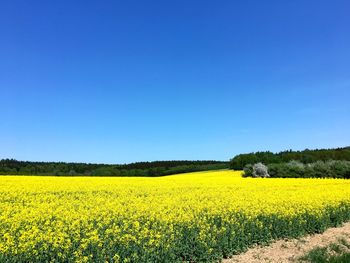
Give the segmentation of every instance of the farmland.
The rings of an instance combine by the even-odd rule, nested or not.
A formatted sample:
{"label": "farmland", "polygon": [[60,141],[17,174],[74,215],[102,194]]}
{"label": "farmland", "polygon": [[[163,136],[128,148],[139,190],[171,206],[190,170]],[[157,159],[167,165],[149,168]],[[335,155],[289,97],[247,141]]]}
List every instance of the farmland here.
{"label": "farmland", "polygon": [[265,244],[280,237],[297,237],[308,233],[321,232],[328,227],[337,225],[350,219],[350,181],[341,179],[284,179],[242,178],[239,171],[223,171],[200,172],[152,178],[142,177],[74,177],[0,176],[0,261],[13,262],[178,262],[186,261],[209,262],[241,252],[253,244]]}

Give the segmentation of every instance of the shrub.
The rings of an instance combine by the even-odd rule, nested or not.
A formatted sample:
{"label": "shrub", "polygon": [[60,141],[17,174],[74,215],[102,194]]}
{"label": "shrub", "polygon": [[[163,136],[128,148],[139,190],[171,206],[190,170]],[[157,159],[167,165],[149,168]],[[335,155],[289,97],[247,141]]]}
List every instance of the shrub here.
{"label": "shrub", "polygon": [[291,161],[287,163],[277,163],[268,165],[268,169],[270,177],[293,178],[339,178],[350,179],[350,161],[338,161],[331,160],[327,161],[319,161],[312,163],[308,164],[304,164],[300,162],[296,161]]}
{"label": "shrub", "polygon": [[270,177],[268,173],[268,167],[261,163],[257,163],[253,165],[253,177]]}
{"label": "shrub", "polygon": [[249,177],[253,176],[253,166],[252,164],[248,164],[243,168],[243,172],[242,176],[245,177]]}

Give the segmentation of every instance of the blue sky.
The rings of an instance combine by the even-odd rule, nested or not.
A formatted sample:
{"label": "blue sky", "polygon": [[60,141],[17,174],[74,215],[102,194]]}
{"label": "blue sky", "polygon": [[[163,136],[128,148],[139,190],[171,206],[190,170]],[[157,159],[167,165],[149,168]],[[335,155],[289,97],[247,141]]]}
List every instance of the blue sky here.
{"label": "blue sky", "polygon": [[262,150],[278,151],[287,149],[324,148],[350,145],[350,5],[349,1],[122,1],[9,1],[0,2],[0,97],[1,101],[0,158],[15,158],[20,160],[71,161],[118,163],[139,161],[189,159],[207,159],[226,160],[239,153]]}

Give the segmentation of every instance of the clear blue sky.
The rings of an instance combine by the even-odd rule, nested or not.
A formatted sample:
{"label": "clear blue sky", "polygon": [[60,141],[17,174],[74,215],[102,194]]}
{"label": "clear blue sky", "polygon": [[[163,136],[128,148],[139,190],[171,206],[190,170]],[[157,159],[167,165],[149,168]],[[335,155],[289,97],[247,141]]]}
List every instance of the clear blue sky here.
{"label": "clear blue sky", "polygon": [[279,150],[345,146],[350,144],[350,1],[304,1],[118,1],[27,1],[5,0],[0,3],[0,96],[1,101],[0,142],[0,158],[14,158],[22,160],[71,161],[114,163],[155,160],[190,159],[209,159],[226,160],[239,153],[262,150],[281,151]]}

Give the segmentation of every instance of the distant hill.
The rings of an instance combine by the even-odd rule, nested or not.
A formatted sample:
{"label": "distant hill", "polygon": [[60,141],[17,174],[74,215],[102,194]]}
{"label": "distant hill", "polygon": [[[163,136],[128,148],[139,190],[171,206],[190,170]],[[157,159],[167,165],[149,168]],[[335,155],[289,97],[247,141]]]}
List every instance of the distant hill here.
{"label": "distant hill", "polygon": [[230,168],[237,170],[242,170],[245,165],[254,163],[261,162],[265,164],[278,163],[288,162],[292,160],[296,160],[305,163],[310,163],[318,161],[337,160],[345,160],[350,161],[350,147],[327,149],[318,149],[312,150],[306,149],[302,151],[295,151],[289,150],[276,153],[273,153],[269,151],[261,152],[257,152],[237,155],[230,160]]}
{"label": "distant hill", "polygon": [[139,162],[127,164],[103,164],[81,163],[51,162],[40,162],[20,161],[12,159],[2,159],[0,162],[0,174],[13,175],[64,175],[77,176],[81,175],[94,176],[159,176],[187,172],[220,169],[228,168],[228,162],[216,161],[208,160],[210,161],[163,161],[143,162]]}

